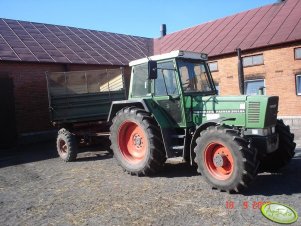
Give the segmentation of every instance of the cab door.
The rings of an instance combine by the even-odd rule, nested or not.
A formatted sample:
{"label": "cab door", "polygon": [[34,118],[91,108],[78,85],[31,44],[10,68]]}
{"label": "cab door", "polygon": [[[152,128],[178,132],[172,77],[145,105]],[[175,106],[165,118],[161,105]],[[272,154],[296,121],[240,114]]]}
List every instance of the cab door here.
{"label": "cab door", "polygon": [[180,84],[176,68],[175,60],[167,60],[169,61],[158,62],[157,67],[157,71],[158,75],[154,83],[153,88],[154,100],[161,108],[165,112],[169,115],[169,117],[173,122],[175,126],[177,125],[180,127],[186,127],[186,122],[184,110],[183,105],[183,97],[181,93]]}

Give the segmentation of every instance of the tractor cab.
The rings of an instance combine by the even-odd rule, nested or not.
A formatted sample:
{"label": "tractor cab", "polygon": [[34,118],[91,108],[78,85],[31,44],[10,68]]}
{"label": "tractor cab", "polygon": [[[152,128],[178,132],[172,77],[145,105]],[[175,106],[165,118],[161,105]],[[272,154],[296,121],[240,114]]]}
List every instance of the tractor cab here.
{"label": "tractor cab", "polygon": [[143,97],[147,99],[150,98],[157,104],[171,117],[167,117],[172,121],[171,123],[180,127],[186,128],[192,120],[191,110],[191,106],[184,107],[191,101],[193,97],[199,96],[199,97],[216,95],[217,93],[211,74],[206,62],[208,58],[206,54],[177,50],[169,53],[142,59],[131,62],[132,70],[131,84],[130,88],[129,99],[135,99]]}
{"label": "tractor cab", "polygon": [[[181,94],[188,94],[209,95],[216,94],[217,92],[213,83],[211,74],[206,62],[208,59],[208,54],[177,50],[169,53],[142,59],[130,62],[130,66],[132,66],[132,73],[130,98],[134,98],[142,94],[156,96],[175,96]],[[152,79],[156,80],[152,83],[146,81]],[[140,85],[143,80],[144,82],[143,86]]]}

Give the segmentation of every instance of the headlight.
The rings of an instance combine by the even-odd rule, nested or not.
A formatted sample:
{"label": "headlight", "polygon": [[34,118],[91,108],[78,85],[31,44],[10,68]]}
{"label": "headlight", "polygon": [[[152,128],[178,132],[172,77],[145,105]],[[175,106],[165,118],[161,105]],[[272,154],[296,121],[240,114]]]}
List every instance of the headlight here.
{"label": "headlight", "polygon": [[252,129],[252,134],[254,135],[258,135],[259,133],[258,129]]}
{"label": "headlight", "polygon": [[263,129],[252,129],[251,132],[252,130],[252,135],[254,135],[267,136],[271,134],[271,128],[265,128]]}

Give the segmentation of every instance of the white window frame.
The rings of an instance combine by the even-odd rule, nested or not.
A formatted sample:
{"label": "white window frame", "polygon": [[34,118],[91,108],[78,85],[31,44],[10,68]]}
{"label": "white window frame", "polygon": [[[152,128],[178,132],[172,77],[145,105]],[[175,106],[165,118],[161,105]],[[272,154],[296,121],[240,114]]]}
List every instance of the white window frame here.
{"label": "white window frame", "polygon": [[[263,82],[263,86],[265,87],[263,91],[265,92],[262,94],[266,95],[266,82],[264,78],[262,79],[249,79],[244,81],[244,95],[248,95],[246,94],[247,86],[247,82],[264,81]],[[258,95],[257,93],[256,95]]]}
{"label": "white window frame", "polygon": [[[210,70],[210,72],[215,72],[219,71],[218,66],[218,61],[211,61],[213,62],[208,62],[208,66]],[[216,68],[218,69],[215,70],[211,70],[210,68],[210,64],[214,64],[212,63],[216,63]]]}
{"label": "white window frame", "polygon": [[301,57],[297,58],[296,54],[297,55],[296,53],[298,49],[299,50],[301,51],[301,47],[298,47],[294,49],[294,59],[297,60],[301,60]]}
{"label": "white window frame", "polygon": [[[242,58],[243,64],[244,69],[246,67],[250,67],[255,66],[264,65],[264,57],[263,53],[259,54],[247,56],[244,56],[242,57],[243,59]],[[258,56],[262,56],[262,63],[258,64],[254,64],[253,62],[253,58]],[[248,65],[245,65],[244,62],[244,58],[251,58],[252,60],[252,64]]]}
{"label": "white window frame", "polygon": [[[297,96],[301,96],[301,87],[299,87],[298,86],[299,82],[298,84],[298,79],[300,79],[301,81],[301,74],[297,74],[296,77],[296,94]],[[300,89],[300,92],[298,92],[298,88]]]}
{"label": "white window frame", "polygon": [[[217,95],[220,95],[220,84],[218,83],[219,84],[215,84],[215,86],[217,91]],[[218,86],[218,90],[217,88]]]}

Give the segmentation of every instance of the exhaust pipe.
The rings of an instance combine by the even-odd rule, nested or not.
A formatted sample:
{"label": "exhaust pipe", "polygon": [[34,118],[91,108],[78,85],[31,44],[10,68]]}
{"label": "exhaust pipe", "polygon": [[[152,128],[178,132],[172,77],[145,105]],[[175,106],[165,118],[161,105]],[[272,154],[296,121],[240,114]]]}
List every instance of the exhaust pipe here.
{"label": "exhaust pipe", "polygon": [[166,36],[167,29],[166,28],[166,24],[162,24],[160,30],[161,34],[161,38],[165,36]]}
{"label": "exhaust pipe", "polygon": [[241,55],[241,50],[242,49],[238,48],[236,50],[238,58],[238,76],[239,86],[240,94],[243,95],[244,95],[245,91],[244,93],[244,76],[243,61]]}

